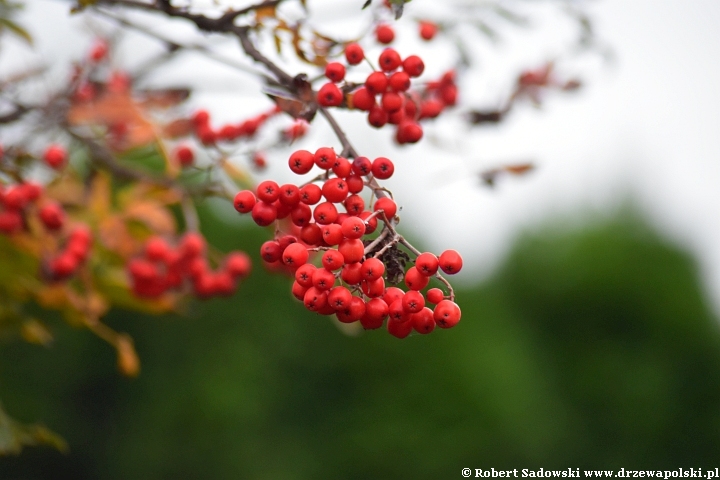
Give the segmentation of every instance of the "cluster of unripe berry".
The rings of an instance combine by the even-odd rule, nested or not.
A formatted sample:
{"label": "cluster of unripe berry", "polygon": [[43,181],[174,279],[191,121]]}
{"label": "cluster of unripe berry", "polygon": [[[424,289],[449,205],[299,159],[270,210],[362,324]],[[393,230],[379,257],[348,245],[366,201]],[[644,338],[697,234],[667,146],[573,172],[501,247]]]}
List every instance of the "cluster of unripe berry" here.
{"label": "cluster of unripe berry", "polygon": [[[368,210],[361,193],[372,179],[387,179],[394,173],[394,165],[388,158],[379,157],[372,161],[364,157],[357,157],[352,161],[337,155],[332,148],[322,147],[314,153],[304,150],[295,151],[289,158],[289,167],[295,174],[306,174],[316,165],[325,171],[320,186],[313,182],[300,186],[292,184],[279,185],[271,180],[261,182],[254,192],[249,190],[240,191],[233,200],[236,211],[250,214],[257,225],[268,226],[279,220],[288,219],[292,225],[290,234],[277,234],[276,239],[263,243],[260,254],[268,265],[285,267],[295,278],[292,288],[293,295],[304,303],[308,310],[327,315],[335,314],[342,323],[360,321],[365,329],[380,328],[388,318],[387,328],[390,333],[400,338],[407,336],[413,328],[421,333],[429,333],[437,325],[443,328],[453,327],[460,319],[460,308],[438,288],[431,288],[424,296],[421,292],[440,269],[448,274],[458,273],[463,263],[456,251],[448,250],[438,257],[430,253],[420,254],[415,261],[415,265],[400,273],[409,291],[386,284],[386,266],[383,255],[395,247],[391,238],[386,240],[368,237],[378,228],[378,219],[387,223],[384,228],[391,228],[397,212],[397,204],[383,193]],[[313,252],[322,252],[320,267],[308,262]],[[436,305],[434,309],[425,306],[426,297],[428,302]],[[344,207],[344,212],[337,211],[340,204]]]}
{"label": "cluster of unripe berry", "polygon": [[157,298],[169,290],[179,290],[189,281],[196,296],[204,299],[216,296],[230,296],[235,292],[238,281],[248,276],[251,269],[251,261],[245,252],[237,251],[228,254],[220,267],[213,271],[209,265],[205,255],[206,251],[206,241],[200,233],[188,232],[181,239],[177,246],[173,247],[159,236],[152,237],[146,241],[142,255],[131,260],[128,265],[128,271],[132,284],[132,290],[135,295],[145,298]]}

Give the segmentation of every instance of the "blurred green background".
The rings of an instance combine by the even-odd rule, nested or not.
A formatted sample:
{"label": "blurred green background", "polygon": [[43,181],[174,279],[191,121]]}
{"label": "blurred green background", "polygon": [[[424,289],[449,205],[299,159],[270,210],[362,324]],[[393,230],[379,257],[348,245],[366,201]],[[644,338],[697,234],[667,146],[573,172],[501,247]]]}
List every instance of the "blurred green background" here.
{"label": "blurred green background", "polygon": [[[720,463],[720,338],[717,321],[702,294],[697,265],[691,256],[656,235],[636,215],[624,213],[581,229],[548,228],[521,237],[498,272],[484,284],[458,292],[464,318],[455,329],[399,340],[381,331],[348,338],[326,319],[307,312],[290,297],[288,279],[266,273],[258,266],[233,299],[192,303],[187,317],[152,317],[116,312],[106,319],[110,325],[133,336],[142,361],[141,376],[131,381],[116,374],[114,350],[90,334],[53,321],[57,341],[48,349],[19,342],[3,344],[0,350],[0,396],[7,411],[22,422],[41,421],[67,439],[71,451],[65,455],[49,448],[28,448],[18,457],[0,458],[0,478],[136,479],[318,479],[461,478],[461,468],[713,468]],[[265,232],[205,221],[208,237],[225,250],[243,244],[255,255]]]}

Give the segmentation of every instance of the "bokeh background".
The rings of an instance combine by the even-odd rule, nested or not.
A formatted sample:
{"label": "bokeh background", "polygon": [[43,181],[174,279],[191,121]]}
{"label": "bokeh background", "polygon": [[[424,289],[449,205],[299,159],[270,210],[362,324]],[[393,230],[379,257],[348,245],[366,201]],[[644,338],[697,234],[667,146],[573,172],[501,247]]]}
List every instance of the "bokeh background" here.
{"label": "bokeh background", "polygon": [[[566,60],[570,28],[551,10],[532,10],[533,28],[501,27],[502,42],[475,43],[483,61],[463,89],[471,107],[494,106],[520,69],[554,59],[587,84],[577,95],[548,97],[541,109],[516,109],[506,122],[492,129],[437,125],[428,132],[429,143],[397,152],[388,139],[347,116],[351,137],[370,157],[392,150],[399,170],[391,189],[403,200],[403,227],[418,245],[436,251],[456,247],[467,259],[457,295],[464,317],[455,329],[399,340],[380,332],[348,337],[326,319],[307,312],[290,297],[287,279],[257,269],[233,299],[190,303],[186,316],[160,318],[115,311],[106,322],[133,335],[143,365],[140,377],[129,381],[115,373],[115,352],[86,332],[49,319],[57,339],[51,348],[6,342],[0,349],[0,397],[6,410],[25,422],[41,421],[64,436],[71,448],[66,455],[48,448],[29,448],[18,457],[0,458],[0,478],[229,478],[274,479],[460,478],[461,468],[710,469],[720,465],[720,246],[720,139],[720,94],[715,86],[720,3],[627,1],[582,2],[609,55]],[[67,59],[84,48],[89,29],[78,18],[66,20],[67,3],[30,0],[25,19],[37,38],[36,56]],[[204,232],[226,251],[243,244],[255,258],[266,233],[209,204],[202,212]],[[218,118],[235,118],[255,91],[246,76],[239,92],[221,88],[213,70],[186,79],[196,87],[195,105],[210,105]],[[477,176],[482,169],[518,159],[532,159],[539,168],[524,179],[505,179],[493,190],[482,187]],[[435,2],[413,1],[405,15],[447,15]],[[161,84],[188,70],[180,63],[151,81]],[[306,140],[308,145],[332,141],[329,132],[317,131]],[[283,178],[280,157],[264,176]],[[355,7],[349,3],[323,11],[328,17]],[[8,62],[31,62],[34,56],[22,55]]]}

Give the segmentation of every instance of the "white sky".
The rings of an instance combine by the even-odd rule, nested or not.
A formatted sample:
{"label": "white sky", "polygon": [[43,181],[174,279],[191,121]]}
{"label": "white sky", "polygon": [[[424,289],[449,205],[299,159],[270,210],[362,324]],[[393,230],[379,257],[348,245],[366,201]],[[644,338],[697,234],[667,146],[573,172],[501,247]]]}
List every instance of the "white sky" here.
{"label": "white sky", "polygon": [[[443,149],[427,141],[399,150],[390,142],[390,132],[370,130],[359,114],[338,115],[359,151],[369,157],[388,156],[396,162],[396,176],[387,182],[403,206],[401,229],[410,227],[414,235],[425,235],[427,246],[436,252],[455,247],[465,257],[465,280],[489,274],[501,261],[518,233],[549,218],[581,221],[586,213],[608,214],[630,199],[640,206],[659,230],[697,255],[709,297],[720,312],[720,90],[715,86],[720,72],[720,1],[599,0],[585,3],[600,38],[614,50],[615,62],[606,65],[591,55],[577,61],[563,63],[568,72],[581,72],[587,85],[579,94],[549,95],[541,111],[521,105],[502,126],[472,130],[457,122],[439,122],[426,130],[427,137],[441,138]],[[547,15],[549,8],[539,8],[532,31],[503,28],[504,41],[496,46],[472,36],[472,49],[481,55],[482,65],[462,86],[461,97],[476,107],[488,107],[498,100],[521,67],[538,65],[567,51],[570,27]],[[166,69],[164,80],[188,78],[188,83],[201,87],[194,105],[208,105],[217,118],[237,121],[264,108],[255,80],[206,61],[192,64],[180,62]],[[81,18],[66,20],[67,3],[31,0],[24,18],[37,38],[37,52],[0,61],[0,74],[45,59],[77,58],[87,46],[88,35]],[[398,46],[402,54],[424,51],[429,72],[439,72],[453,62],[446,41],[420,46],[412,29],[400,33]],[[481,187],[476,174],[484,168],[527,158],[535,161],[539,169],[524,179],[502,179],[494,191]],[[368,11],[345,22],[332,20],[360,2],[308,1],[311,6],[320,2],[318,25],[327,26],[328,33],[357,32],[356,20],[368,20]],[[407,16],[453,15],[432,0],[414,0],[405,11]],[[312,149],[334,142],[331,132],[321,125],[298,147]],[[276,158],[264,176],[289,181],[284,154]],[[170,27],[144,22],[180,39],[190,29],[175,21]],[[147,52],[131,44],[120,50],[120,57],[131,63]],[[231,55],[238,50],[234,44],[216,46]]]}

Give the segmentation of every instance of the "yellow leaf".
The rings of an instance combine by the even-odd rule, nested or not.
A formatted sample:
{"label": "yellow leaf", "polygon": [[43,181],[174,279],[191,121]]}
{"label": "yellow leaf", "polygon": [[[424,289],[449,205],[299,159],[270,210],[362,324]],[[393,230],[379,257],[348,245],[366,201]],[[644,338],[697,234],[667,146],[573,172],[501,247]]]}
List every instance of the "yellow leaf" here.
{"label": "yellow leaf", "polygon": [[138,221],[146,225],[152,231],[159,234],[174,234],[176,230],[175,220],[171,212],[157,202],[151,201],[137,201],[128,205],[125,210],[124,215],[125,219]]}

